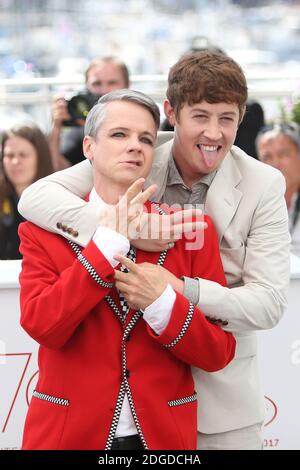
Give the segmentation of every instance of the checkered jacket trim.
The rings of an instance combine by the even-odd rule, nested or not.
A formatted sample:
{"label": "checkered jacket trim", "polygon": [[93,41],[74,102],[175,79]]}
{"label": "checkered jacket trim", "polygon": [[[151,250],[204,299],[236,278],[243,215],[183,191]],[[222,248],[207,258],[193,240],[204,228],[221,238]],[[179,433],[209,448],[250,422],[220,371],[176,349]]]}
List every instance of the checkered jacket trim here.
{"label": "checkered jacket trim", "polygon": [[135,408],[134,402],[129,382],[128,383],[127,370],[126,345],[126,339],[143,313],[140,309],[134,315],[126,327],[123,334],[122,343],[122,370],[124,381],[125,388],[128,400],[137,431],[141,441],[144,449],[149,449],[141,427]]}
{"label": "checkered jacket trim", "polygon": [[119,392],[113,417],[106,444],[104,450],[110,450],[112,445],[115,434],[117,427],[125,395],[125,389],[124,380],[121,384]]}
{"label": "checkered jacket trim", "polygon": [[[119,292],[119,301],[120,299],[121,311],[110,295],[105,296],[105,299],[122,324],[125,324],[127,314],[129,310],[127,303],[122,295]],[[156,265],[162,266],[164,264],[168,251],[167,249],[160,252],[159,258]],[[132,246],[127,256],[133,261],[136,262],[136,252]],[[119,269],[123,272],[129,271],[123,266]],[[140,311],[141,312],[140,317],[144,312]]]}
{"label": "checkered jacket trim", "polygon": [[120,415],[125,394],[127,395],[128,400],[137,431],[142,443],[144,448],[148,450],[148,446],[146,441],[138,418],[135,409],[133,398],[128,380],[127,379],[127,372],[126,349],[126,344],[125,340],[143,313],[140,309],[134,315],[126,327],[123,334],[122,343],[122,371],[123,379],[118,396],[116,406],[114,413],[105,448],[105,450],[110,450],[112,445],[115,434],[117,428]]}
{"label": "checkered jacket trim", "polygon": [[39,391],[34,390],[33,395],[33,397],[37,398],[37,399],[46,401],[56,405],[60,405],[63,406],[68,407],[70,403],[68,399],[65,399],[42,393],[38,392]]}
{"label": "checkered jacket trim", "polygon": [[126,317],[123,316],[120,311],[117,305],[111,297],[112,296],[107,295],[106,297],[105,295],[105,299],[108,304],[111,308],[122,324],[124,324],[126,320]]}
{"label": "checkered jacket trim", "polygon": [[149,448],[148,446],[141,427],[138,417],[136,413],[133,398],[128,380],[126,378],[125,383],[126,393],[127,395],[135,425],[137,430],[144,449],[148,450]]}
{"label": "checkered jacket trim", "polygon": [[193,402],[197,400],[197,393],[195,392],[194,394],[189,396],[174,400],[169,401],[168,403],[169,407],[173,407],[187,404]]}
{"label": "checkered jacket trim", "polygon": [[156,203],[151,203],[151,206],[155,209],[156,209],[159,214],[162,215],[166,215],[166,212]]}
{"label": "checkered jacket trim", "polygon": [[186,319],[180,332],[176,338],[171,342],[167,344],[163,345],[167,348],[171,348],[177,345],[178,343],[183,337],[187,331],[193,316],[195,308],[193,304],[190,303],[188,313]]}
{"label": "checkered jacket trim", "polygon": [[124,330],[122,338],[122,342],[125,342],[129,334],[137,322],[139,318],[143,315],[143,311],[141,310],[139,310],[135,312],[135,313]]}
{"label": "checkered jacket trim", "polygon": [[73,242],[69,240],[70,241],[68,241],[71,247],[76,254],[78,260],[84,267],[95,281],[102,287],[107,288],[112,288],[114,284],[109,282],[104,281],[97,273],[96,271],[86,258],[85,258],[81,252],[81,250],[78,245]]}
{"label": "checkered jacket trim", "polygon": [[[128,305],[123,295],[119,292],[119,299],[121,308],[120,310],[118,306],[114,301],[109,295],[105,296],[106,301],[120,321],[124,325],[126,321],[126,317],[128,313],[129,309]],[[133,261],[134,263],[136,260],[136,251],[134,247],[130,247],[130,249],[127,255],[127,257]],[[124,272],[128,272],[127,268],[123,265],[122,265],[120,269],[120,271]]]}
{"label": "checkered jacket trim", "polygon": [[[126,320],[126,317],[129,311],[129,307],[127,302],[125,298],[121,292],[119,292],[119,300],[121,309],[120,312],[121,316],[123,319],[123,324]],[[129,251],[126,256],[130,260],[135,263],[136,261],[136,250],[135,248],[131,246]],[[120,271],[124,273],[128,273],[129,271],[127,267],[121,264]]]}

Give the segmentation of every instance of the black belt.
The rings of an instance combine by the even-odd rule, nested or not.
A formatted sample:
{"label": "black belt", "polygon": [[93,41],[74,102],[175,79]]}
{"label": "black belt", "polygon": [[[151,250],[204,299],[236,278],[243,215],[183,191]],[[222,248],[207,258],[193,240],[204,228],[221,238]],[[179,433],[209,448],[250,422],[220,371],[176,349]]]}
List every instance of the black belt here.
{"label": "black belt", "polygon": [[141,441],[138,435],[131,435],[133,436],[120,437],[113,439],[111,450],[136,450],[143,449],[143,446]]}

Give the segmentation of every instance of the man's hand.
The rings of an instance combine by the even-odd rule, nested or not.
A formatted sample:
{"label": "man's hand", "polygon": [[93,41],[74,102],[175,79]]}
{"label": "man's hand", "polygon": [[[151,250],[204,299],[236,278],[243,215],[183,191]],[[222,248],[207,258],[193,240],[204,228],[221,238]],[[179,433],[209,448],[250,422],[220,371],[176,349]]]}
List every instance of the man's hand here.
{"label": "man's hand", "polygon": [[157,213],[144,213],[142,217],[142,229],[139,238],[132,239],[131,243],[135,248],[150,252],[154,252],[161,251],[172,248],[177,240],[182,238],[184,234],[206,229],[208,225],[203,220],[203,215],[201,210],[197,209],[189,209],[177,211],[172,214],[161,215]]}
{"label": "man's hand", "polygon": [[183,233],[189,233],[198,230],[202,230],[206,228],[207,224],[199,220],[202,215],[201,210],[191,209],[182,211],[178,211],[169,215],[161,215],[157,213],[150,213],[144,212],[144,204],[155,192],[157,188],[155,184],[142,191],[145,180],[144,178],[140,178],[132,184],[121,199],[118,204],[107,206],[100,214],[100,224],[118,232],[123,235],[131,241],[139,239],[144,239],[148,241],[156,240],[156,244],[155,249],[147,249],[147,243],[143,246],[140,240],[132,245],[147,251],[159,251],[174,246],[174,241],[182,237]]}
{"label": "man's hand", "polygon": [[130,240],[139,237],[148,218],[144,214],[144,203],[153,195],[157,188],[157,185],[152,185],[144,191],[142,191],[145,180],[144,178],[140,178],[132,184],[121,199],[118,204],[106,207],[100,214],[100,224],[118,232]]}
{"label": "man's hand", "polygon": [[62,126],[64,121],[67,121],[71,119],[71,117],[68,111],[67,107],[67,103],[64,97],[60,96],[58,96],[53,99],[52,108],[52,112],[53,126],[59,128],[63,127]]}
{"label": "man's hand", "polygon": [[143,310],[155,301],[164,291],[168,283],[162,275],[161,277],[161,267],[150,263],[144,263],[136,264],[124,256],[116,255],[115,259],[128,268],[129,272],[125,273],[115,270],[115,282],[116,287],[122,294],[130,307],[136,310],[141,309]]}
{"label": "man's hand", "polygon": [[181,294],[183,294],[184,286],[184,281],[176,277],[173,273],[169,271],[165,268],[161,266],[159,267],[160,271],[160,276],[162,276],[166,283],[171,285],[172,288],[176,291]]}

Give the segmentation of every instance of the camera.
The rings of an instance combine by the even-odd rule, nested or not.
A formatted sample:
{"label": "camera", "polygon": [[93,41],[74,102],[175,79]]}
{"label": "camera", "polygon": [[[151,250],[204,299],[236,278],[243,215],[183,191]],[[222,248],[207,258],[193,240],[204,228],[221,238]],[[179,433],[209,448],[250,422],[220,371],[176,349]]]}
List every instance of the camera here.
{"label": "camera", "polygon": [[64,126],[83,126],[86,118],[90,110],[96,103],[100,97],[100,95],[96,95],[88,91],[79,93],[66,100],[67,104],[67,108],[70,115],[72,119],[63,122]]}

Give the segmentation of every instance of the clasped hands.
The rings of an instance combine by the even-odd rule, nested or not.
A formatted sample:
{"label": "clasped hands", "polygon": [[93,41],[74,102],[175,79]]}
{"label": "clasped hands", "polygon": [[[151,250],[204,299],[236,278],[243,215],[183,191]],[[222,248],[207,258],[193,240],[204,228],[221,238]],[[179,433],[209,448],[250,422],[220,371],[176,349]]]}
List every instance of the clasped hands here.
{"label": "clasped hands", "polygon": [[170,214],[162,215],[156,212],[146,212],[144,208],[146,201],[150,199],[157,189],[157,185],[152,185],[143,191],[144,178],[140,178],[132,184],[116,205],[109,205],[100,212],[100,224],[116,231],[128,238],[131,244],[137,248],[147,251],[160,251],[170,248],[174,246],[174,242],[182,237],[184,233],[189,233],[198,230],[202,230],[206,228],[206,223],[198,219],[202,216],[202,211],[197,209],[180,210]]}
{"label": "clasped hands", "polygon": [[[157,188],[155,184],[142,191],[145,179],[141,178],[132,184],[118,204],[109,206],[101,213],[100,220],[101,225],[111,228],[128,238],[133,246],[148,251],[160,251],[170,248],[185,233],[206,228],[206,224],[202,221],[190,219],[202,215],[201,211],[194,209],[179,211],[169,215],[161,215],[157,213],[148,213],[144,211],[144,204],[154,193]],[[115,259],[128,268],[128,274],[115,269],[115,286],[123,295],[129,306],[134,309],[144,309],[154,302],[164,291],[168,283],[178,292],[183,293],[183,281],[161,266],[146,262],[138,264],[134,263],[126,257],[121,255],[116,255]]]}

